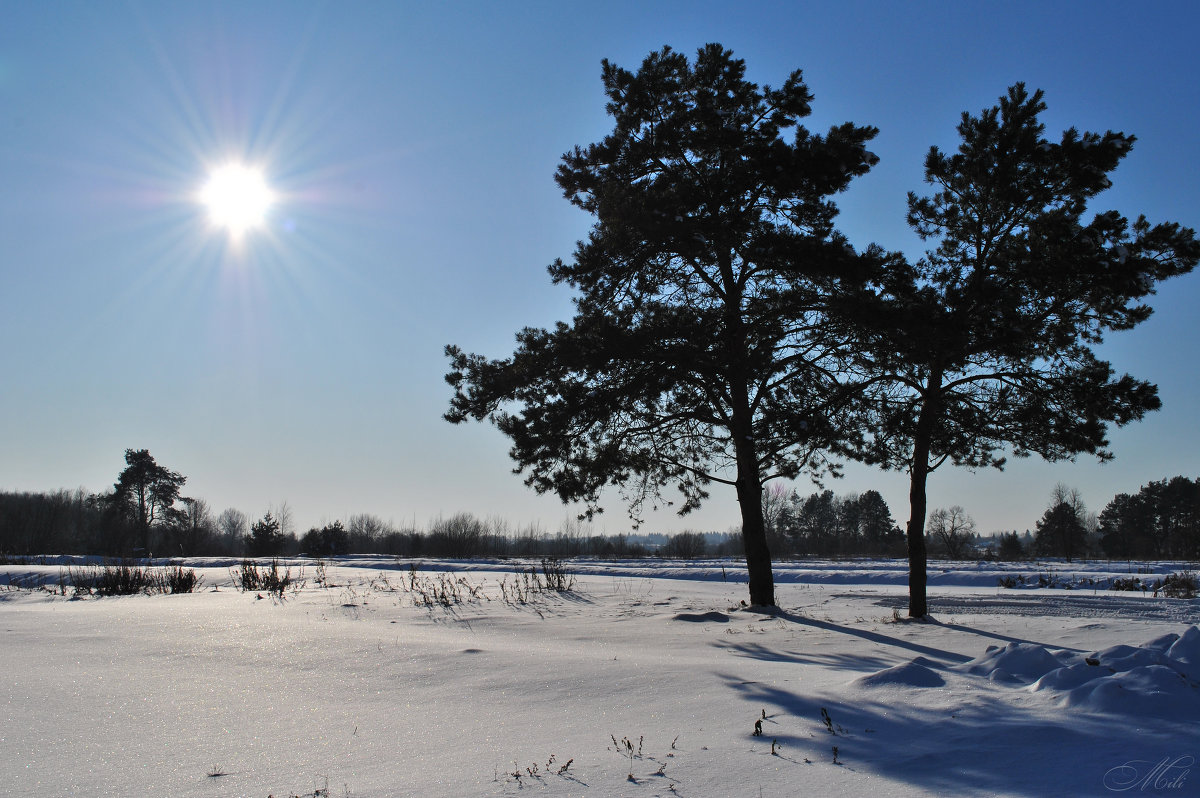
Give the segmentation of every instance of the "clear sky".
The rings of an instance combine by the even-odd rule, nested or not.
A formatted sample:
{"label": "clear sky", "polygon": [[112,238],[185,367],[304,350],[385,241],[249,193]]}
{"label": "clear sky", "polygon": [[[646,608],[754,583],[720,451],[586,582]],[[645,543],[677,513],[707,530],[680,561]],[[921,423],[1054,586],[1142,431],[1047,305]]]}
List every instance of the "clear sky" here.
{"label": "clear sky", "polygon": [[[873,242],[918,256],[923,248],[904,224],[905,193],[922,189],[922,160],[930,144],[952,149],[959,113],[988,107],[1016,80],[1046,91],[1050,134],[1068,127],[1134,133],[1139,141],[1095,206],[1200,227],[1200,7],[1194,3],[673,2],[279,3],[0,2],[0,490],[107,489],[121,470],[125,448],[148,448],[160,464],[188,475],[185,493],[256,516],[287,500],[300,528],[364,511],[405,524],[463,511],[554,529],[574,512],[552,497],[536,497],[512,472],[505,439],[490,425],[447,425],[444,344],[496,357],[510,354],[517,329],[570,317],[570,291],[551,284],[544,268],[586,234],[591,219],[565,202],[551,177],[562,154],[609,132],[599,74],[603,57],[632,69],[664,43],[687,53],[716,40],[747,61],[750,79],[775,85],[799,67],[816,98],[808,126],[816,131],[844,121],[878,126],[879,165],[840,197],[840,227],[858,247]],[[1016,462],[1002,473],[942,469],[930,479],[930,507],[962,504],[984,531],[1033,527],[1057,481],[1079,488],[1092,511],[1151,480],[1199,473],[1200,274],[1163,285],[1151,321],[1103,346],[1118,369],[1158,383],[1165,408],[1140,424],[1113,433],[1113,464]],[[212,226],[196,197],[211,167],[233,158],[260,165],[278,198],[263,227],[235,241]],[[726,530],[739,519],[733,491],[715,486],[712,500],[693,516],[651,515],[648,531]],[[879,489],[900,521],[907,517],[905,475],[851,467],[836,493]],[[595,528],[612,534],[629,528],[615,494]]]}

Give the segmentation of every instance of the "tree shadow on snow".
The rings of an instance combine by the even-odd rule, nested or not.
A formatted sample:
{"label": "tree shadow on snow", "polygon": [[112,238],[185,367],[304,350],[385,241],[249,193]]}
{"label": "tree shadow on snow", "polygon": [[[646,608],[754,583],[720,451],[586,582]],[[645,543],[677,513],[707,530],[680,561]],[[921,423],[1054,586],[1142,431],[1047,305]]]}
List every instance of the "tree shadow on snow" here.
{"label": "tree shadow on snow", "polygon": [[1005,643],[1016,643],[1037,645],[1045,648],[1080,653],[1084,650],[1051,643],[1031,640],[1026,638],[1021,638],[983,630],[958,623],[948,623],[932,620],[930,622],[943,628],[988,638]]}
{"label": "tree shadow on snow", "polygon": [[[746,681],[744,674],[715,674],[746,703],[746,733],[749,737],[754,721],[762,717],[762,737],[779,742],[794,764],[804,758],[806,765],[833,766],[832,747],[838,746],[839,766],[901,782],[936,795],[1001,795],[1038,797],[1049,795],[1104,795],[1130,775],[1122,766],[1135,760],[1145,776],[1162,759],[1198,755],[1195,737],[1181,740],[1179,724],[1157,724],[1151,719],[1075,711],[1058,707],[1051,696],[1035,701],[1021,686],[1005,687],[982,681],[977,687],[962,679],[941,687],[919,687],[894,683],[882,688],[865,687],[855,681],[858,671],[895,663],[894,658],[876,664],[875,657],[844,656],[841,663],[849,670],[845,686],[804,693],[799,679],[782,686],[760,681]],[[804,663],[799,655],[763,658]],[[752,646],[733,646],[755,657]],[[945,669],[944,663],[928,662],[929,668]],[[838,657],[830,656],[827,664],[837,664]],[[938,651],[925,647],[924,656]],[[889,646],[897,643],[880,635]]]}
{"label": "tree shadow on snow", "polygon": [[918,655],[937,660],[956,664],[968,661],[971,658],[958,653],[866,629],[860,629],[806,617],[782,610],[770,612],[771,617],[800,626],[805,626],[830,632],[838,633],[866,640],[879,646],[897,648],[912,652]]}
{"label": "tree shadow on snow", "polygon": [[880,656],[868,656],[834,653],[808,652],[784,649],[778,646],[727,639],[715,640],[713,645],[736,655],[762,661],[822,666],[859,672],[873,672],[894,664],[894,659]]}

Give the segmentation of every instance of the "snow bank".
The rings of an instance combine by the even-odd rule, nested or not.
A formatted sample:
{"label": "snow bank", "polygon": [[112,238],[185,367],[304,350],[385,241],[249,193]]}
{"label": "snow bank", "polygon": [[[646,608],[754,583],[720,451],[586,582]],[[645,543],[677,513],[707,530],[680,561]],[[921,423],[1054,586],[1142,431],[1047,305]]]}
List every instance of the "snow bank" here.
{"label": "snow bank", "polygon": [[1200,627],[1192,626],[1184,634],[1171,644],[1166,653],[1171,660],[1177,663],[1188,666],[1188,674],[1194,679],[1200,679]]}
{"label": "snow bank", "polygon": [[[1035,643],[1013,642],[1003,647],[990,645],[983,655],[960,665],[945,667],[945,671],[968,677],[982,677],[994,683],[1025,686],[1032,693],[1045,695],[1060,707],[1102,713],[1141,716],[1184,721],[1200,716],[1200,627],[1191,626],[1182,634],[1165,634],[1140,646],[1118,645],[1084,656],[1067,651],[1053,651]],[[937,670],[944,666],[919,656],[915,660],[854,679],[851,686],[870,688],[889,687],[929,688],[946,686],[947,681]]]}
{"label": "snow bank", "polygon": [[1138,647],[1119,645],[1094,653],[1075,664],[1048,672],[1029,688],[1034,692],[1048,691],[1060,697],[1062,706],[1104,712],[1184,719],[1200,713],[1200,628],[1192,625],[1181,635],[1164,635]]}
{"label": "snow bank", "polygon": [[1195,684],[1176,670],[1166,665],[1138,666],[1130,670],[1096,678],[1064,694],[1061,706],[1100,712],[1183,720],[1195,717],[1200,710],[1200,693]]}
{"label": "snow bank", "polygon": [[953,668],[962,673],[985,676],[993,681],[1004,682],[1016,682],[1027,684],[1047,673],[1063,666],[1063,660],[1038,644],[1013,642],[1002,648],[997,646],[989,646],[984,655]]}
{"label": "snow bank", "polygon": [[946,686],[944,678],[930,667],[934,663],[922,657],[918,657],[911,661],[851,681],[854,686],[871,688],[884,687],[904,687],[925,688]]}
{"label": "snow bank", "polygon": [[1041,645],[1013,642],[1002,648],[993,646],[981,657],[950,669],[965,674],[987,677],[990,681],[1028,684],[1030,692],[1047,694],[1057,700],[1060,706],[1098,712],[1185,719],[1200,712],[1200,628],[1191,625],[1182,635],[1173,634],[1163,635],[1140,646],[1116,645],[1084,657],[1066,652],[1053,653]]}

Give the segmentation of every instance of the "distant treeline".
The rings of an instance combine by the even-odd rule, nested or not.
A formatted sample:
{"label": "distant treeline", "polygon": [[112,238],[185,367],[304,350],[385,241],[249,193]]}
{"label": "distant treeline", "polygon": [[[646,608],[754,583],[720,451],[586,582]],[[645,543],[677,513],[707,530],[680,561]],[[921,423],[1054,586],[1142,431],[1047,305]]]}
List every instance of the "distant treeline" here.
{"label": "distant treeline", "polygon": [[[1016,560],[1034,557],[1200,560],[1200,481],[1178,476],[1146,484],[1135,494],[1119,494],[1098,514],[1088,512],[1078,491],[1060,484],[1051,489],[1049,505],[1033,529],[983,537],[978,532],[974,521],[961,506],[933,509],[925,526],[929,556],[948,559],[994,558]],[[773,552],[782,556],[905,556],[905,537],[892,519],[885,501],[875,490],[838,498],[830,490],[805,496],[777,488],[765,493],[764,513]]]}
{"label": "distant treeline", "polygon": [[1200,478],[1193,480],[1178,476],[1171,479],[1152,482],[1140,489],[1137,494],[1118,494],[1098,516],[1099,545],[1105,555],[1112,558],[1200,560]]}
{"label": "distant treeline", "polygon": [[[375,554],[442,558],[538,556],[607,558],[741,556],[743,552],[739,531],[593,535],[582,523],[566,522],[553,534],[536,525],[515,529],[501,518],[481,519],[466,512],[434,520],[425,528],[396,526],[370,514],[358,514],[297,534],[286,502],[255,520],[232,508],[215,515],[204,500],[178,496],[185,478],[158,466],[146,451],[126,453],[130,463],[111,493],[90,494],[82,490],[47,493],[0,492],[0,556],[83,554],[106,556],[238,556]],[[1035,556],[1200,560],[1200,481],[1179,476],[1144,485],[1136,494],[1119,494],[1099,514],[1087,513],[1077,491],[1057,485],[1035,530],[983,538],[962,506],[932,510],[926,527],[930,556],[954,559],[986,557],[1012,560]],[[804,496],[775,485],[764,493],[764,518],[773,555],[778,559],[804,557],[905,556],[905,538],[878,491],[838,496],[827,490]]]}
{"label": "distant treeline", "polygon": [[906,547],[904,534],[894,521],[889,508],[881,494],[873,490],[840,497],[827,490],[804,497],[795,491],[789,493],[779,484],[764,491],[763,503],[768,542],[773,556],[777,558],[814,556],[828,557],[845,556],[905,556]]}
{"label": "distant treeline", "polygon": [[1087,511],[1077,491],[1060,485],[1053,490],[1049,505],[1031,533],[1027,529],[1023,538],[1013,531],[993,540],[986,550],[1003,559],[1017,559],[1028,556],[1154,560],[1200,560],[1200,480],[1177,476],[1147,484],[1135,494],[1117,494],[1098,515]]}
{"label": "distant treeline", "polygon": [[535,525],[515,529],[501,518],[481,519],[466,512],[434,520],[424,529],[413,526],[397,527],[373,515],[360,514],[297,534],[292,530],[291,513],[285,503],[252,522],[243,512],[230,508],[215,516],[203,500],[189,499],[180,507],[185,516],[152,526],[148,549],[134,525],[112,509],[106,497],[79,490],[48,493],[0,492],[0,556],[83,554],[117,557],[132,556],[255,556],[290,555],[333,556],[352,553],[445,558],[524,556],[632,558],[659,556],[686,558],[741,555],[742,545],[737,533],[685,532],[669,535],[589,535],[582,524],[565,523],[553,534]]}

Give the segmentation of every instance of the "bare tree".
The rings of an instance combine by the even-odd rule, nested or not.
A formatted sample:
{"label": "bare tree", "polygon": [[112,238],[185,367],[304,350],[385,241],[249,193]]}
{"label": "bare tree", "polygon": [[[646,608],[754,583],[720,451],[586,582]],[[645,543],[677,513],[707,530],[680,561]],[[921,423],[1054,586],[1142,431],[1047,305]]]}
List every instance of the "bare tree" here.
{"label": "bare tree", "polygon": [[249,532],[249,520],[243,512],[234,508],[227,508],[218,517],[216,521],[217,528],[221,541],[221,547],[224,553],[231,554],[239,552],[243,548],[245,538]]}
{"label": "bare tree", "polygon": [[768,543],[772,550],[781,555],[790,552],[791,546],[786,536],[792,495],[783,483],[774,482],[764,487],[762,497],[763,521]]}
{"label": "bare tree", "polygon": [[274,510],[274,518],[278,522],[280,535],[284,537],[295,537],[295,525],[293,512],[288,502],[284,500]]}
{"label": "bare tree", "polygon": [[216,529],[210,508],[206,501],[200,498],[182,497],[180,501],[184,506],[183,515],[178,526],[178,535],[177,544],[181,555],[204,553],[214,534]]}
{"label": "bare tree", "polygon": [[1086,515],[1086,507],[1081,492],[1077,489],[1059,481],[1052,490],[1051,497],[1047,510],[1064,503],[1070,506],[1077,516],[1081,519]]}
{"label": "bare tree", "polygon": [[377,516],[363,513],[350,516],[347,522],[347,530],[350,542],[350,551],[357,552],[378,551],[383,539],[395,530],[388,524]]}
{"label": "bare tree", "polygon": [[949,559],[962,559],[969,551],[976,533],[976,523],[961,506],[956,505],[949,508],[941,508],[934,511],[930,516],[928,525],[930,536],[936,539],[944,549]]}

